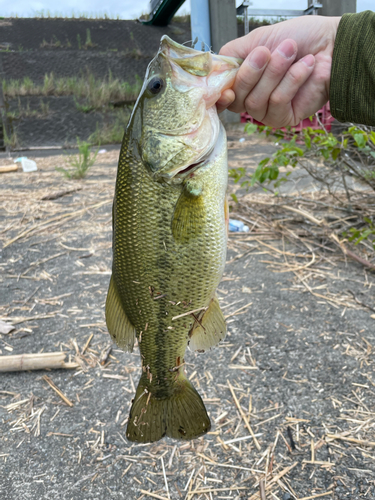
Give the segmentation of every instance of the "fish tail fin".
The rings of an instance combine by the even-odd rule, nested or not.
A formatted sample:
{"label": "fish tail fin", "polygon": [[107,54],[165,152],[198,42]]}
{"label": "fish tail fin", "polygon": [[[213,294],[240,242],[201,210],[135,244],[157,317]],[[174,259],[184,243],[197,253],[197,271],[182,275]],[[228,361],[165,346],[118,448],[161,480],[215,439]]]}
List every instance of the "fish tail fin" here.
{"label": "fish tail fin", "polygon": [[157,441],[166,436],[177,439],[190,440],[198,437],[209,431],[211,427],[210,420],[203,402],[199,394],[188,380],[180,375],[173,392],[169,397],[159,398],[147,389],[147,374],[143,373],[140,380],[130,412],[126,435],[129,440],[144,443]]}

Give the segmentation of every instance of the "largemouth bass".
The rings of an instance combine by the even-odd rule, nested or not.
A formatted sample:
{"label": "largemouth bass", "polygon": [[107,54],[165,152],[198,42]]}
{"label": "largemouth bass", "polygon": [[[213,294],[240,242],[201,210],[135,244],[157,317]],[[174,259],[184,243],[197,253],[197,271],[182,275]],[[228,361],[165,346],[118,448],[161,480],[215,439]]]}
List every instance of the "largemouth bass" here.
{"label": "largemouth bass", "polygon": [[227,176],[227,152],[225,131],[218,117],[215,104],[223,91],[232,85],[240,64],[240,60],[199,51],[177,44],[164,35],[157,54],[148,67],[144,83],[126,130],[120,154],[113,208],[113,268],[106,304],[106,320],[109,332],[120,348],[131,352],[137,336],[141,355],[142,373],[130,413],[126,434],[130,441],[151,442],[166,436],[181,439],[194,439],[210,430],[210,421],[201,398],[184,374],[184,356],[187,345],[194,351],[204,351],[217,345],[226,333],[225,321],[215,293],[225,267],[228,212],[226,202]]}

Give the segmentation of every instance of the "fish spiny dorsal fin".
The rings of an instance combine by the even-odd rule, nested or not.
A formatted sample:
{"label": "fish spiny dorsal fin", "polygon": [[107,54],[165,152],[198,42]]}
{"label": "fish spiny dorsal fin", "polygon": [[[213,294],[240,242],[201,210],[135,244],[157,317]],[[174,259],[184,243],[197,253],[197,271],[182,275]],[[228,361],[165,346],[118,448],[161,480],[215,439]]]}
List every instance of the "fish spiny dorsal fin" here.
{"label": "fish spiny dorsal fin", "polygon": [[209,307],[204,313],[197,317],[193,327],[189,335],[190,336],[189,347],[192,351],[205,351],[217,345],[220,341],[224,339],[226,334],[226,323],[217,298],[216,295],[211,301]]}
{"label": "fish spiny dorsal fin", "polygon": [[110,334],[119,347],[128,352],[132,352],[133,350],[136,330],[129,320],[123,308],[113,276],[112,275],[110,282],[105,308],[105,312],[107,327]]}
{"label": "fish spiny dorsal fin", "polygon": [[189,180],[185,184],[182,192],[177,202],[172,221],[172,234],[177,243],[187,243],[192,239],[200,235],[203,230],[203,222],[205,215],[204,196],[202,196],[203,192],[203,187],[197,182],[193,180]]}

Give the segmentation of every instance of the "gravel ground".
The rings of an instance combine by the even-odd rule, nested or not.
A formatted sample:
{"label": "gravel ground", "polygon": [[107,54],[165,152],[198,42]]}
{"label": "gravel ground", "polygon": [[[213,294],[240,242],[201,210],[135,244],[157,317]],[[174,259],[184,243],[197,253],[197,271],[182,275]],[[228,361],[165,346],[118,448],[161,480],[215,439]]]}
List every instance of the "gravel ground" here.
{"label": "gravel ground", "polygon": [[[218,348],[204,354],[187,353],[187,374],[202,395],[213,423],[211,433],[190,443],[165,439],[155,444],[137,445],[126,441],[125,431],[128,412],[140,372],[139,353],[125,354],[112,344],[104,324],[104,303],[111,269],[111,207],[118,149],[101,155],[85,180],[67,183],[53,167],[63,165],[64,157],[37,157],[39,172],[3,174],[1,186],[1,260],[0,317],[16,327],[11,333],[0,335],[1,356],[29,353],[64,351],[79,366],[74,369],[2,373],[0,391],[0,497],[8,500],[49,499],[80,500],[105,498],[126,499],[225,499],[277,500],[325,498],[335,500],[375,499],[375,438],[374,307],[374,275],[332,249],[312,261],[313,248],[304,252],[257,222],[250,234],[230,234],[227,266],[218,293],[228,324],[228,337]],[[256,135],[240,143],[241,132],[230,132],[230,167],[247,158],[259,158],[274,147]],[[268,200],[267,194],[247,196],[241,214],[251,217],[263,211],[262,200]],[[52,382],[69,401],[64,400],[50,387]],[[112,349],[104,364],[100,364],[111,345]]]}

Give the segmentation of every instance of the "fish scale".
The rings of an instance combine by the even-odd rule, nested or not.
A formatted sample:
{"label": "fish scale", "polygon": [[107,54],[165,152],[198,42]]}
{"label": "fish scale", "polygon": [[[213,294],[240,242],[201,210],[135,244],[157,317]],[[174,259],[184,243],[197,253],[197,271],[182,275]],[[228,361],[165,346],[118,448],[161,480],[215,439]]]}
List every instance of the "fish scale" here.
{"label": "fish scale", "polygon": [[[126,436],[133,441],[144,442],[155,441],[166,435],[181,439],[192,439],[210,430],[210,421],[201,398],[185,375],[184,356],[188,343],[193,350],[203,351],[216,345],[225,335],[225,323],[215,293],[224,269],[227,237],[225,204],[227,184],[227,155],[225,130],[219,122],[214,104],[203,101],[212,91],[207,78],[196,76],[196,52],[200,58],[200,52],[179,45],[163,36],[159,53],[149,66],[144,85],[127,128],[120,153],[113,209],[113,270],[106,305],[106,319],[109,332],[118,344],[130,352],[137,336],[141,356],[142,372],[130,413]],[[223,77],[222,86],[233,80],[239,65],[236,60],[204,54],[204,68],[199,70],[199,76],[208,68],[212,73],[214,65],[233,74]],[[181,68],[171,61],[176,52],[183,63]],[[213,60],[207,65],[207,56]]]}
{"label": "fish scale", "polygon": [[[171,228],[175,204],[182,191],[181,185],[173,188],[154,182],[140,161],[122,161],[122,156],[126,158],[129,140],[125,140],[120,156],[119,173],[115,194],[114,257],[113,273],[128,317],[138,333],[143,331],[140,347],[144,362],[150,366],[155,379],[162,380],[166,375],[173,379],[168,370],[174,367],[178,356],[183,357],[188,341],[188,334],[194,321],[191,316],[172,322],[172,317],[208,304],[221,278],[225,260],[226,238],[223,206],[226,187],[226,165],[225,160],[202,175],[202,180],[211,185],[212,196],[207,198],[207,219],[198,221],[206,229],[186,247],[175,243]],[[167,296],[160,299],[151,298],[150,287],[154,288],[156,293]],[[175,349],[166,348],[167,342],[173,345]],[[159,392],[155,382],[152,391]],[[170,301],[182,304],[174,306]],[[221,191],[221,199],[216,195]],[[149,327],[145,333],[146,322]],[[155,328],[158,336],[155,340]]]}

